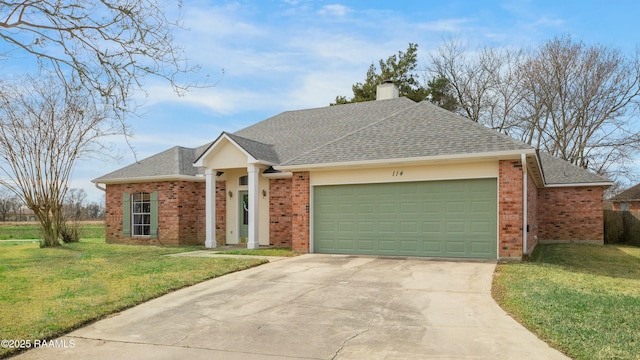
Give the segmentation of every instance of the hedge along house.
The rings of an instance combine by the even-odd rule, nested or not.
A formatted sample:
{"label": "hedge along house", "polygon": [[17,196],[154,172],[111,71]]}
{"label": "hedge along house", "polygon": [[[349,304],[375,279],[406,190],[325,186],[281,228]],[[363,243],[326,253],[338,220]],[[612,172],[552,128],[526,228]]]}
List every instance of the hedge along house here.
{"label": "hedge along house", "polygon": [[606,179],[536,150],[529,146],[427,102],[416,103],[400,96],[393,83],[379,86],[377,101],[285,112],[231,134],[224,132],[212,143],[193,149],[176,147],[94,180],[95,184],[105,184],[107,196],[107,242],[179,244],[202,243],[211,248],[224,244],[246,244],[250,248],[266,245],[290,246],[297,252],[475,258],[523,258],[541,241],[586,242],[603,243],[603,191],[611,183]]}

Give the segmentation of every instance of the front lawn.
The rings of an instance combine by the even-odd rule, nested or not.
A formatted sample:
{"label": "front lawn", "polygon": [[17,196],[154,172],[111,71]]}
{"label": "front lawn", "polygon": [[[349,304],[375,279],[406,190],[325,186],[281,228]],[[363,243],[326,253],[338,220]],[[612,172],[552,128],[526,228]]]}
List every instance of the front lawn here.
{"label": "front lawn", "polygon": [[[40,239],[41,237],[40,225],[36,222],[0,222],[0,240],[25,239]],[[84,238],[105,238],[105,225],[103,221],[87,221],[80,223],[80,235]]]}
{"label": "front lawn", "polygon": [[497,266],[492,289],[494,298],[509,314],[552,346],[575,359],[639,359],[640,349],[640,248],[615,245],[600,246],[582,245],[538,245],[529,262],[501,264]]}
{"label": "front lawn", "polygon": [[[102,240],[84,240],[79,243],[65,245],[55,248],[39,248],[39,243],[9,242],[0,245],[0,339],[20,339],[24,340],[49,339],[61,335],[89,322],[175,290],[201,281],[262,264],[265,260],[237,258],[169,257],[163,255],[199,249],[201,247],[161,247],[105,244]],[[0,357],[7,356],[10,350],[0,348]]]}
{"label": "front lawn", "polygon": [[242,255],[265,256],[290,257],[298,255],[290,249],[292,248],[281,247],[283,248],[279,248],[274,248],[247,249],[243,249],[245,248],[216,251],[216,253],[235,255]]}

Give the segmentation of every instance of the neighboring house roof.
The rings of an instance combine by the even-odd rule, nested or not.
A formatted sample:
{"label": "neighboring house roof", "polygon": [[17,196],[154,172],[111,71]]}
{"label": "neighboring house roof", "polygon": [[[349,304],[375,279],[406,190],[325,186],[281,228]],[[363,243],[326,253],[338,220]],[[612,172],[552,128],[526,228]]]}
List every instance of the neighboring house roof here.
{"label": "neighboring house roof", "polygon": [[[535,156],[536,151],[531,146],[425,101],[418,103],[406,98],[391,99],[285,112],[233,133],[223,132],[218,139],[225,136],[255,159],[282,169],[327,164],[447,157],[488,156],[504,153],[520,153]],[[194,176],[203,172],[191,165],[207,152],[217,141],[192,149],[181,147],[175,147],[94,180],[98,183],[130,178]],[[540,152],[539,157],[546,184],[609,183],[607,179]]]}
{"label": "neighboring house roof", "polygon": [[640,201],[640,183],[618,194],[610,199],[612,201]]}
{"label": "neighboring house roof", "polygon": [[208,144],[195,148],[189,148],[176,146],[157,154],[105,175],[93,180],[94,183],[100,183],[108,181],[124,180],[138,178],[179,178],[185,176],[194,176],[204,173],[203,169],[194,167],[193,163],[197,156],[205,150],[210,144]]}

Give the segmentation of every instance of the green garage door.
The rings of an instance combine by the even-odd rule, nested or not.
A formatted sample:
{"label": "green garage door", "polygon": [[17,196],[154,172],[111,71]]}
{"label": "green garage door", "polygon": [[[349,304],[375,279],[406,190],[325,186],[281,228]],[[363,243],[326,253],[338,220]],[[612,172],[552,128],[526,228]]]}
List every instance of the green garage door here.
{"label": "green garage door", "polygon": [[478,258],[497,258],[497,190],[496,179],[472,179],[466,180],[319,186],[314,186],[314,251],[320,253],[391,255]]}

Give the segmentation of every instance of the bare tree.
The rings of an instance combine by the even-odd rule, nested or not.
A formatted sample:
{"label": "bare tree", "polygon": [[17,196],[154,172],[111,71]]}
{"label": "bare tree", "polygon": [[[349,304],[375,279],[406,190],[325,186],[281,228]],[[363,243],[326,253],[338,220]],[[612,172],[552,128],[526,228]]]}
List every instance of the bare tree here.
{"label": "bare tree", "polygon": [[105,211],[104,205],[103,203],[99,203],[94,201],[90,203],[85,206],[85,210],[87,219],[96,220],[100,219],[104,219]]}
{"label": "bare tree", "polygon": [[[190,87],[207,85],[187,82],[183,76],[199,70],[187,62],[182,50],[173,40],[173,31],[181,26],[179,16],[174,19],[169,18],[160,0],[50,0],[28,1],[0,0],[0,39],[3,43],[3,58],[20,57],[28,64],[31,59],[39,72],[20,79],[23,87],[0,82],[0,168],[7,178],[0,178],[0,184],[5,184],[32,210],[42,225],[44,246],[56,245],[63,225],[62,206],[67,189],[69,175],[77,158],[100,151],[99,138],[113,134],[129,135],[126,117],[137,108],[130,98],[133,92],[142,88],[144,76],[151,75],[166,79],[180,95]],[[183,6],[180,0],[175,3],[179,10]],[[43,73],[46,80],[39,80]]]}
{"label": "bare tree", "polygon": [[107,115],[108,111],[93,102],[86,89],[77,85],[68,88],[60,84],[56,77],[43,76],[37,79],[29,77],[21,84],[5,84],[0,93],[0,170],[5,173],[6,179],[0,178],[0,185],[4,185],[20,197],[27,207],[33,211],[42,228],[43,246],[54,246],[59,244],[59,238],[64,224],[63,203],[67,192],[69,179],[73,166],[78,158],[101,151],[100,138],[119,133],[119,124]]}
{"label": "bare tree", "polygon": [[447,78],[457,94],[460,112],[471,119],[521,140],[576,165],[602,174],[617,175],[628,175],[628,163],[632,155],[640,152],[640,131],[634,127],[633,117],[636,113],[640,91],[640,63],[637,53],[634,58],[623,55],[620,50],[600,45],[590,45],[572,41],[569,35],[552,39],[529,51],[483,48],[471,54],[458,40],[448,40],[431,58],[428,70],[436,75]]}
{"label": "bare tree", "polygon": [[[0,0],[0,39],[4,41],[7,55],[27,54],[35,57],[40,65],[56,72],[67,86],[81,86],[88,90],[87,95],[98,98],[119,116],[125,114],[129,108],[128,100],[133,89],[140,87],[142,77],[151,74],[167,79],[177,91],[185,90],[191,84],[181,84],[180,74],[196,71],[197,67],[189,66],[182,54],[182,49],[173,42],[172,30],[180,26],[179,19],[173,20],[167,17],[164,7],[157,0],[69,0],[65,1],[53,0],[27,1],[17,0]],[[75,76],[73,83],[66,82],[71,75]],[[182,8],[182,1],[177,1],[177,6]]]}
{"label": "bare tree", "polygon": [[619,50],[600,45],[587,45],[581,42],[574,42],[569,36],[552,39],[539,47],[521,67],[520,76],[526,85],[523,92],[526,103],[526,113],[533,115],[522,121],[522,138],[535,146],[579,166],[602,174],[624,171],[630,156],[640,152],[640,131],[634,127],[633,117],[637,114],[637,104],[640,94],[640,62],[637,55],[632,58],[627,57]]}
{"label": "bare tree", "polygon": [[482,113],[486,108],[486,98],[491,85],[492,78],[491,73],[490,64],[485,63],[479,59],[472,59],[467,56],[466,51],[466,45],[458,39],[451,39],[444,42],[435,55],[431,55],[429,70],[434,76],[447,79],[456,97],[458,105],[459,112],[470,119],[477,122],[481,122],[482,118]]}
{"label": "bare tree", "polygon": [[7,221],[7,215],[13,211],[16,207],[16,204],[19,204],[19,202],[14,194],[5,187],[0,186],[0,214],[2,222]]}
{"label": "bare tree", "polygon": [[83,220],[84,214],[85,202],[87,195],[84,189],[72,188],[68,190],[64,200],[64,216],[66,220]]}

